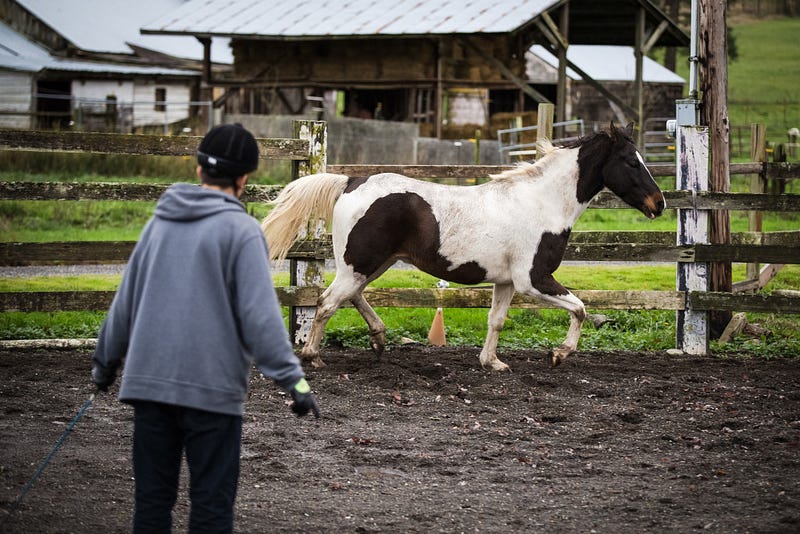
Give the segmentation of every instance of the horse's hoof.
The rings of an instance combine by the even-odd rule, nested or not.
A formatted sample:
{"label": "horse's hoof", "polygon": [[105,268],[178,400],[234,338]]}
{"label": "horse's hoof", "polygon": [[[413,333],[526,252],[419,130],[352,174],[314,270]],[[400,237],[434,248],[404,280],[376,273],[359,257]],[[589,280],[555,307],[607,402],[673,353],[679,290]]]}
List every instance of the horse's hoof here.
{"label": "horse's hoof", "polygon": [[372,351],[375,353],[376,357],[380,357],[383,353],[385,348],[385,342],[384,333],[370,335],[370,343]]}
{"label": "horse's hoof", "polygon": [[482,362],[482,366],[484,369],[496,372],[510,372],[510,367],[502,361],[496,359],[484,364]]}

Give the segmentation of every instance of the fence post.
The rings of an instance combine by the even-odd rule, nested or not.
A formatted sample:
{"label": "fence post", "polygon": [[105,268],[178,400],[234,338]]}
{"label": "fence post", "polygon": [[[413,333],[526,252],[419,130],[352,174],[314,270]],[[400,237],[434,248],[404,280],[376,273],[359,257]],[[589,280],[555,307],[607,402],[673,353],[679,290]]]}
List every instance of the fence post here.
{"label": "fence post", "polygon": [[[764,163],[766,160],[766,124],[751,124],[751,142],[750,155],[751,161],[756,161]],[[762,232],[762,225],[763,215],[761,211],[750,211],[748,215],[749,222],[748,227],[749,231],[754,232]],[[764,176],[760,174],[750,176],[750,193],[765,193],[764,180]],[[759,276],[760,265],[757,263],[750,263],[746,265],[746,280],[757,280]]]}
{"label": "fence post", "polygon": [[537,120],[537,136],[536,159],[539,159],[544,155],[540,153],[539,142],[545,139],[552,140],[553,136],[554,104],[546,103],[538,103]]}
{"label": "fence post", "polygon": [[[709,283],[709,267],[707,262],[678,262],[677,267],[677,290],[686,292],[686,309],[677,311],[676,340],[677,348],[688,354],[702,355],[708,353],[709,332],[708,312],[690,309],[689,291],[708,291]],[[694,198],[699,191],[708,191],[709,185],[708,156],[708,128],[697,126],[682,126],[677,129],[676,156],[676,174],[677,188],[692,191]],[[678,209],[678,221],[677,242],[678,246],[708,243],[709,215],[708,210],[699,210],[695,207],[691,209]]]}
{"label": "fence post", "polygon": [[[292,138],[304,139],[309,141],[309,151],[307,160],[293,161],[293,179],[312,174],[325,172],[326,166],[327,139],[326,122],[309,120],[294,120]],[[290,285],[302,287],[314,286],[319,287],[324,286],[324,260],[296,260],[292,259],[289,266],[290,274]],[[316,307],[291,307],[289,314],[289,325],[290,337],[295,344],[305,343],[316,311]],[[308,227],[301,234],[300,239],[317,239],[325,235],[326,229],[324,221],[318,220],[309,222]]]}

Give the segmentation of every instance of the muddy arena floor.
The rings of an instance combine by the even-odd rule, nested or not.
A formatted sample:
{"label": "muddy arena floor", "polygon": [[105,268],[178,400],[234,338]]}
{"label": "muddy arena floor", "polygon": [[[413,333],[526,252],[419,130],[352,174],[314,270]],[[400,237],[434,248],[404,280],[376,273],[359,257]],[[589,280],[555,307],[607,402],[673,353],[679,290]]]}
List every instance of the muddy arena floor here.
{"label": "muddy arena floor", "polygon": [[[578,353],[553,370],[540,352],[508,350],[500,355],[514,371],[501,374],[482,371],[477,360],[478,348],[435,348],[418,345],[391,348],[379,361],[368,351],[328,349],[323,354],[328,367],[308,372],[324,415],[320,420],[296,419],[286,406],[287,396],[254,371],[244,421],[242,465],[236,509],[235,531],[246,533],[289,532],[800,532],[800,361],[674,356],[659,353]],[[84,351],[0,352],[0,533],[47,533],[130,532],[134,483],[129,462],[133,411],[110,394],[99,395],[13,513],[8,510],[90,394],[90,352]],[[189,508],[185,474],[174,516],[175,532],[185,531]]]}

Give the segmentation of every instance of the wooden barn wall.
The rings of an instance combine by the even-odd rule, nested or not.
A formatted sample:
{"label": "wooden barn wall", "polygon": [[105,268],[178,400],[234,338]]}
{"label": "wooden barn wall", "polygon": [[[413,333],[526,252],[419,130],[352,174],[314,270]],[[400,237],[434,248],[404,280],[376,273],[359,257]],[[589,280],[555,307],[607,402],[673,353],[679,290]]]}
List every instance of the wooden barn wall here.
{"label": "wooden barn wall", "polygon": [[34,107],[33,102],[34,84],[32,76],[28,73],[12,71],[0,71],[0,128],[12,128],[27,129],[31,127],[31,113]]}
{"label": "wooden barn wall", "polygon": [[[412,39],[342,39],[318,41],[283,42],[277,41],[233,40],[234,73],[237,78],[259,83],[278,84],[286,86],[304,84],[334,87],[338,84],[356,86],[360,84],[366,87],[392,84],[413,85],[429,85],[436,82],[437,51],[439,44],[437,40],[428,38]],[[509,85],[508,81],[495,69],[486,64],[483,58],[465,48],[463,44],[453,39],[442,39],[442,80],[448,85]],[[482,49],[501,60],[520,76],[524,77],[525,68],[524,55],[516,52],[508,39],[497,37],[483,37],[476,41]]]}

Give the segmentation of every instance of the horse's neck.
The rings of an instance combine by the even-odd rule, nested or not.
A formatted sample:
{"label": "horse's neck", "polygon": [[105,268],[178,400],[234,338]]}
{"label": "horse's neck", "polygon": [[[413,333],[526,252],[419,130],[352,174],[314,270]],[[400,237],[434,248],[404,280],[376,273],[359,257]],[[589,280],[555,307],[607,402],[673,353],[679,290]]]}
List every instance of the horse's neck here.
{"label": "horse's neck", "polygon": [[[510,196],[519,200],[530,206],[537,206],[545,211],[561,213],[561,222],[564,227],[571,227],[578,218],[588,206],[588,201],[580,202],[578,191],[579,180],[578,149],[562,149],[537,164],[535,172],[531,172],[528,176],[520,175],[516,176],[511,180],[513,184],[511,190],[498,189],[502,195]],[[503,187],[498,182],[497,187]]]}

